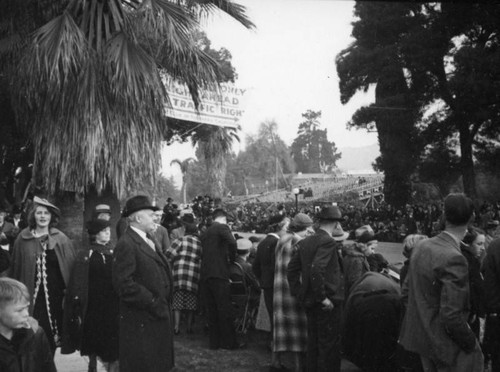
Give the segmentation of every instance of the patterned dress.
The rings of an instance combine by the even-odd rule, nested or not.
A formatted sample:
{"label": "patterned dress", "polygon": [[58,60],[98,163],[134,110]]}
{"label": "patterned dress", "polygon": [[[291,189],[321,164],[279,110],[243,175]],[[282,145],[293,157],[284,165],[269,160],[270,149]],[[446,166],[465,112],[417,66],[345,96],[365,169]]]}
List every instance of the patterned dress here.
{"label": "patterned dress", "polygon": [[186,235],[174,241],[171,246],[167,251],[166,255],[173,267],[174,292],[173,297],[173,310],[197,310],[197,302],[198,286],[200,277],[201,257],[201,243],[199,239],[196,235]]}
{"label": "patterned dress", "polygon": [[307,349],[307,319],[304,309],[300,307],[296,298],[291,295],[287,277],[287,267],[293,252],[297,248],[296,244],[300,239],[297,235],[291,234],[287,234],[280,239],[276,249],[275,274],[274,278],[273,315],[274,326],[273,333],[273,352],[305,352]]}
{"label": "patterned dress", "polygon": [[42,253],[37,259],[36,264],[34,303],[33,317],[38,320],[47,335],[52,350],[59,346],[62,327],[64,291],[66,287],[61,272],[55,250],[51,250],[47,249],[47,235],[38,238],[43,248]]}

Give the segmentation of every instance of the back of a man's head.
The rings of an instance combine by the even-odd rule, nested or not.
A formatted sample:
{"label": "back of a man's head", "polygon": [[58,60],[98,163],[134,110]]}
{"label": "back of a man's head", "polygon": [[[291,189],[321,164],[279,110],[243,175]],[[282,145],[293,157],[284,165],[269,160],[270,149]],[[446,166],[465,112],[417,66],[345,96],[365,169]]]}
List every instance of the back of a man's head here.
{"label": "back of a man's head", "polygon": [[446,222],[452,225],[456,226],[460,226],[467,225],[470,221],[474,213],[474,206],[472,200],[463,194],[461,193],[451,193],[444,199],[444,213]]}
{"label": "back of a man's head", "polygon": [[213,220],[216,220],[225,217],[227,217],[227,213],[222,209],[221,208],[217,208],[212,212],[212,216]]}

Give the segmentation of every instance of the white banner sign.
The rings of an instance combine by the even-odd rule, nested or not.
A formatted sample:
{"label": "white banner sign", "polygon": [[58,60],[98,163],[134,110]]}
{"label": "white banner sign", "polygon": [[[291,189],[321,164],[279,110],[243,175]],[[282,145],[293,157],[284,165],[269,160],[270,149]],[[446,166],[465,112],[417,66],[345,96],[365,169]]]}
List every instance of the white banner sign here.
{"label": "white banner sign", "polygon": [[242,105],[246,90],[237,87],[233,84],[227,83],[221,83],[219,91],[200,90],[200,97],[201,101],[197,110],[196,110],[187,86],[176,81],[164,73],[162,79],[168,93],[170,99],[171,107],[166,104],[165,111],[167,116],[178,119],[206,124],[235,128],[238,126],[238,122],[244,112]]}

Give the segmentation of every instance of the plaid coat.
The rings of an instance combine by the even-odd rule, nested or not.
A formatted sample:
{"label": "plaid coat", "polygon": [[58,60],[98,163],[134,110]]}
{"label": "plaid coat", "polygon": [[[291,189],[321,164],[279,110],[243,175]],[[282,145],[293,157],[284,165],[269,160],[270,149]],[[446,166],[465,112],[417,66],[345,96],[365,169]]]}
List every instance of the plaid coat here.
{"label": "plaid coat", "polygon": [[293,252],[297,248],[296,244],[300,238],[296,235],[292,234],[286,234],[280,240],[276,248],[275,255],[275,268],[274,285],[273,308],[273,352],[280,352],[288,351],[295,352],[305,352],[307,349],[307,318],[304,310],[300,305],[297,299],[291,295],[287,277],[287,267]]}
{"label": "plaid coat", "polygon": [[174,290],[185,290],[190,292],[197,293],[200,276],[201,260],[201,243],[199,238],[194,235],[186,235],[173,241],[171,247],[167,250],[166,255],[173,267],[173,272]]}

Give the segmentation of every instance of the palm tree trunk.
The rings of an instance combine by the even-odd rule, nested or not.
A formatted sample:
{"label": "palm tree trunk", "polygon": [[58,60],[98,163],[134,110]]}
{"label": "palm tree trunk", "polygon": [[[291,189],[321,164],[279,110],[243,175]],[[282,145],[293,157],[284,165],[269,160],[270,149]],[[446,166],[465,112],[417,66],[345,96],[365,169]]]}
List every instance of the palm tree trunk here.
{"label": "palm tree trunk", "polygon": [[106,188],[99,196],[94,186],[88,187],[84,196],[83,225],[83,234],[85,237],[85,241],[89,240],[86,232],[85,223],[92,219],[95,207],[99,204],[106,204],[110,206],[111,210],[111,242],[113,245],[117,243],[116,225],[121,216],[121,209],[119,200],[116,193],[112,191],[110,187]]}
{"label": "palm tree trunk", "polygon": [[182,177],[182,187],[183,203],[185,206],[187,198],[186,195],[187,191],[186,193],[187,186],[186,181],[186,173],[184,173]]}

